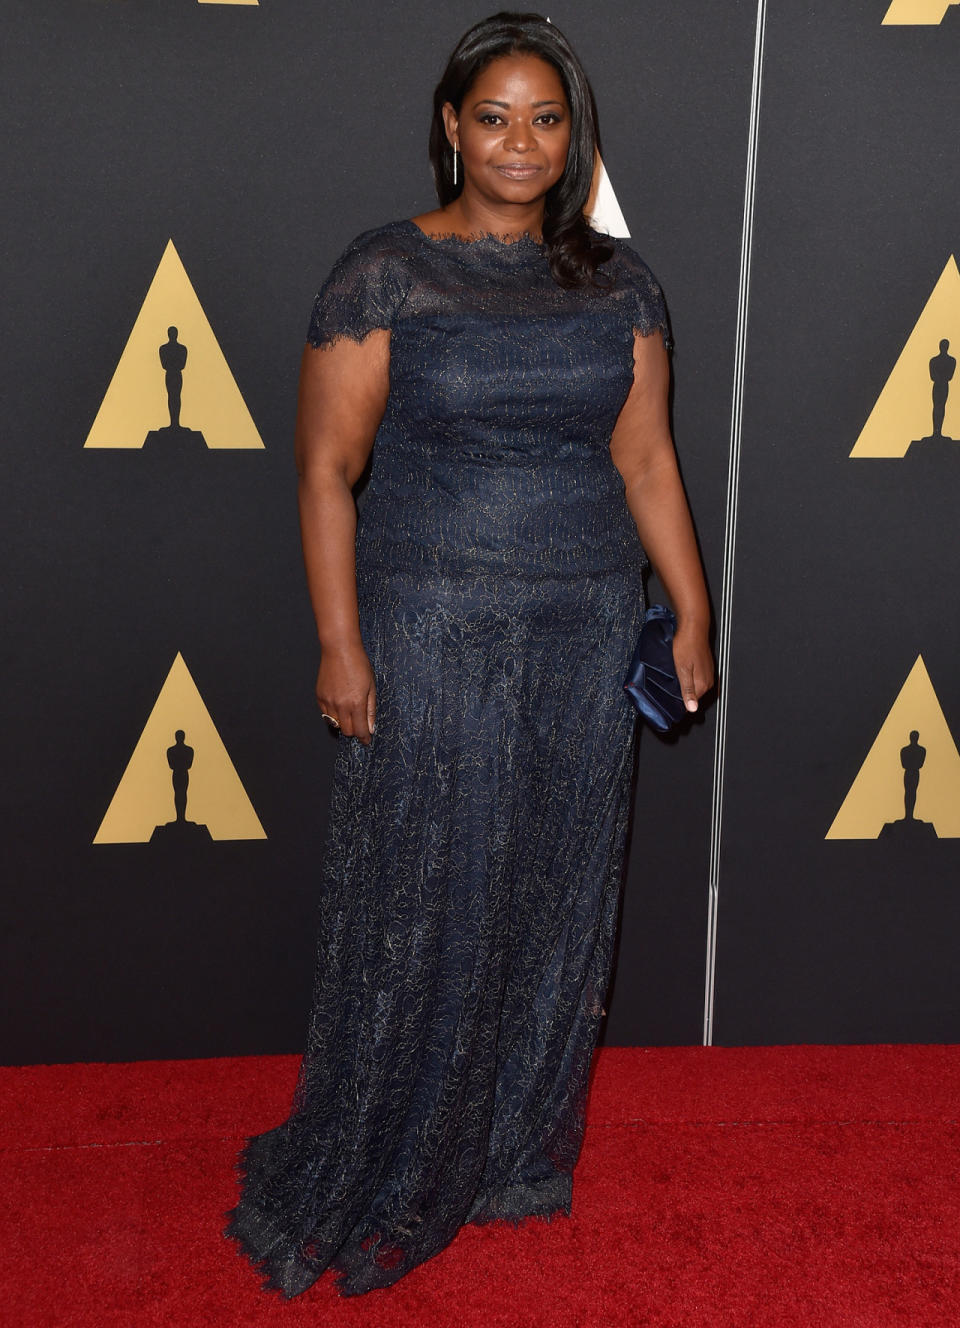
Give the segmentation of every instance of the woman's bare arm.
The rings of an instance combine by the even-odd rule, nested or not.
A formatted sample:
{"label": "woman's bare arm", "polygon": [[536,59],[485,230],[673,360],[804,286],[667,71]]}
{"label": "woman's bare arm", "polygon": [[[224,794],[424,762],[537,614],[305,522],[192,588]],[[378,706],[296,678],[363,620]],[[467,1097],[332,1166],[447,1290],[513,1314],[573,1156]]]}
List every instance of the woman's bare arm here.
{"label": "woman's bare arm", "polygon": [[355,561],[356,509],[352,489],[367,463],[389,393],[389,331],[377,329],[359,344],[345,337],[322,349],[305,346],[301,362],[295,447],[302,546],[309,592],[321,647],[316,696],[322,710],[338,719],[343,733],[369,743],[375,720],[376,691],[374,677],[360,634]]}
{"label": "woman's bare arm", "polygon": [[642,543],[666,589],[677,617],[674,657],[687,710],[696,710],[699,698],[713,685],[714,671],[708,640],[710,614],[707,592],[689,510],[679,474],[670,428],[668,407],[669,361],[660,336],[636,334],[634,346],[634,381],[611,438],[611,457],[624,479],[626,499]]}

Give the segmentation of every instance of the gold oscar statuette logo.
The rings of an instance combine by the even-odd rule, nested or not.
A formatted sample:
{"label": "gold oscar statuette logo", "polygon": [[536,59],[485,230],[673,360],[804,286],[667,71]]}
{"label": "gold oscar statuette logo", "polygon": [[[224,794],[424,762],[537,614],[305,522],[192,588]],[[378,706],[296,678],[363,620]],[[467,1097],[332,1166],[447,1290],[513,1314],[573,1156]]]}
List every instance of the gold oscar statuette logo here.
{"label": "gold oscar statuette logo", "polygon": [[892,0],[882,20],[883,25],[916,26],[939,26],[951,6],[960,3],[960,0]]}
{"label": "gold oscar statuette logo", "polygon": [[266,839],[264,830],[182,656],[177,654],[95,837],[94,844],[149,843],[185,844],[211,841]]}
{"label": "gold oscar statuette logo", "polygon": [[960,838],[960,756],[923,660],[919,655],[886,717],[825,838],[830,839],[877,839],[912,844],[925,840]]}
{"label": "gold oscar statuette logo", "polygon": [[960,457],[960,377],[956,373],[956,356],[960,349],[960,274],[955,257],[951,255],[934,287],[875,404],[849,456],[856,458],[904,458],[909,450],[916,454],[944,453]]}
{"label": "gold oscar statuette logo", "polygon": [[89,449],[141,449],[167,453],[208,449],[264,449],[262,441],[172,240],[167,244],[84,446]]}

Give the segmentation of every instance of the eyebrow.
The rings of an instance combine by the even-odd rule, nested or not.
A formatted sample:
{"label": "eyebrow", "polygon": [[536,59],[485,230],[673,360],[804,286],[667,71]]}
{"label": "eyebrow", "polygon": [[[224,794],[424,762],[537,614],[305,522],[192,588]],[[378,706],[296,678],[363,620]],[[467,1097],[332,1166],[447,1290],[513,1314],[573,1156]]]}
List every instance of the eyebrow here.
{"label": "eyebrow", "polygon": [[[474,104],[474,108],[486,104],[491,104],[506,109],[510,109],[510,103],[493,99],[482,99]],[[534,108],[551,105],[562,106],[562,102],[555,99],[535,102],[530,104]]]}

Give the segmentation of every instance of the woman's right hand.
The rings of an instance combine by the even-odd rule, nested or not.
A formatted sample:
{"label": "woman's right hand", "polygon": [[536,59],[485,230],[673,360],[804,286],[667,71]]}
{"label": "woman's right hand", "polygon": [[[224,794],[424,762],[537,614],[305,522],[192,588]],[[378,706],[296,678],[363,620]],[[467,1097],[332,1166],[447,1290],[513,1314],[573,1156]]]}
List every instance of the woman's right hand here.
{"label": "woman's right hand", "polygon": [[339,722],[341,734],[358,737],[365,745],[369,745],[375,725],[376,699],[376,686],[372,667],[362,643],[344,647],[324,648],[317,678],[316,695],[321,711],[332,716]]}

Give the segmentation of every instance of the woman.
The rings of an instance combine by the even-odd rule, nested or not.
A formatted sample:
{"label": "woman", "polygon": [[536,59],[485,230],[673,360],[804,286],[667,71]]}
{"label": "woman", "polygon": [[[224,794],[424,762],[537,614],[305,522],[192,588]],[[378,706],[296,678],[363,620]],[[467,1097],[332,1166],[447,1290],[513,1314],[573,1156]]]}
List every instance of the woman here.
{"label": "woman", "polygon": [[[227,1229],[277,1289],[292,1297],[332,1266],[346,1296],[388,1285],[445,1247],[463,1223],[570,1213],[573,1168],[582,1142],[587,1077],[608,987],[629,802],[635,715],[622,687],[643,615],[646,548],[679,616],[674,652],[688,710],[712,684],[707,597],[667,420],[666,317],[658,285],[629,245],[598,234],[583,219],[597,145],[593,98],[583,70],[558,28],[537,15],[501,13],[476,25],[462,37],[437,88],[430,150],[441,207],[364,232],[344,250],[317,296],[302,361],[297,446],[303,549],[321,650],[316,697],[340,736],[323,864],[319,959],[308,1043],[289,1121],[247,1143],[242,1194]],[[359,517],[351,493],[373,452]]]}

